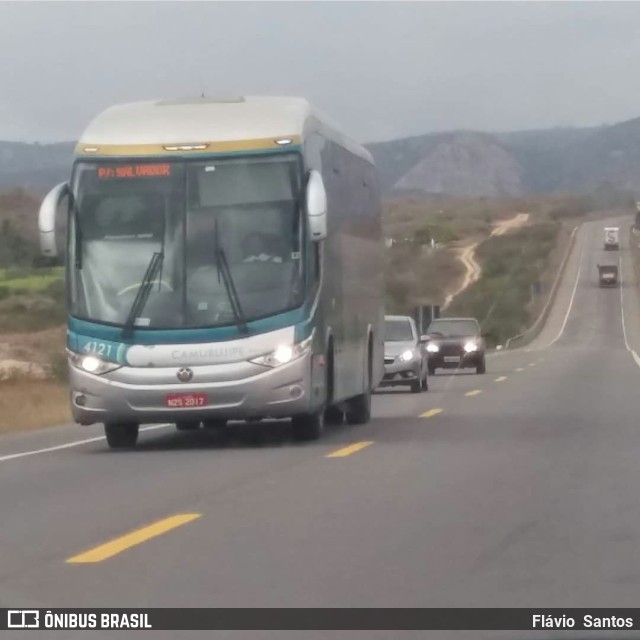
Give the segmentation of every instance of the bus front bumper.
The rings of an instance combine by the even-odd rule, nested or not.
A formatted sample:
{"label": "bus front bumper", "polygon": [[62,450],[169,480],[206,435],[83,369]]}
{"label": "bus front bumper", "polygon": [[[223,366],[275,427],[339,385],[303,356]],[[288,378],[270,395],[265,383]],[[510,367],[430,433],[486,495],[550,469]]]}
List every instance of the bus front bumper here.
{"label": "bus front bumper", "polygon": [[[180,383],[176,378],[176,369],[122,367],[114,372],[101,375],[94,375],[70,366],[71,407],[74,420],[81,425],[109,422],[135,422],[139,424],[160,422],[201,421],[218,419],[285,418],[310,411],[315,408],[313,398],[321,398],[323,389],[313,388],[313,380],[321,377],[313,374],[313,359],[310,353],[283,366],[268,368],[238,362],[236,370],[230,373],[227,379],[219,366],[192,366],[193,375],[192,382]],[[176,408],[175,399],[188,397],[204,403],[200,406],[184,406]]]}

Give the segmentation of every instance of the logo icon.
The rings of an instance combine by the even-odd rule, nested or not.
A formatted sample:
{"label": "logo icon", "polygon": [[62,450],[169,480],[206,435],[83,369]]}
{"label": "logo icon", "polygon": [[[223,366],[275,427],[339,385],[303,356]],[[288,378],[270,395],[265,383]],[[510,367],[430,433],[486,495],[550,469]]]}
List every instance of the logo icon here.
{"label": "logo icon", "polygon": [[193,376],[193,372],[191,369],[183,367],[178,370],[177,375],[178,380],[182,382],[188,382],[192,380]]}
{"label": "logo icon", "polygon": [[14,628],[39,628],[39,610],[8,610],[7,626],[9,629]]}

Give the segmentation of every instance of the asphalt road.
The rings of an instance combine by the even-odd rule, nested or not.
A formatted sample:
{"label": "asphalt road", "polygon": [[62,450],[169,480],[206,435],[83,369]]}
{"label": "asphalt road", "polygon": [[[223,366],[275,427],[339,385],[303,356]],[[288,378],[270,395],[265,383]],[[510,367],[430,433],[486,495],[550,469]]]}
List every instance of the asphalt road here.
{"label": "asphalt road", "polygon": [[[640,357],[640,306],[627,243],[629,220],[621,230],[622,288],[598,289],[596,263],[602,259],[602,223],[587,223],[580,231],[546,327],[530,347],[490,356],[487,374],[441,374],[431,378],[431,391],[418,395],[395,389],[374,396],[374,418],[369,425],[333,427],[319,443],[292,445],[284,422],[270,426],[262,443],[241,438],[223,441],[207,433],[180,433],[164,425],[143,432],[138,451],[109,452],[98,428],[67,427],[0,439],[0,605],[19,607],[523,607],[637,607],[640,587]],[[221,638],[341,638],[345,633],[222,632],[197,636]],[[348,638],[437,637],[428,633],[366,633]],[[515,634],[438,634],[438,637],[511,637]],[[151,524],[134,539],[121,537]],[[185,514],[184,523],[167,518]]]}

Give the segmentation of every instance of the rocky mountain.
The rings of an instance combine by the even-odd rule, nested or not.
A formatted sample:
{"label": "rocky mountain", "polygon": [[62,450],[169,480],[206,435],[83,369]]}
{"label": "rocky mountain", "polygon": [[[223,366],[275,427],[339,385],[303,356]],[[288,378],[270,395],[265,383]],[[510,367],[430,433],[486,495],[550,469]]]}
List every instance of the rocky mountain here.
{"label": "rocky mountain", "polygon": [[454,132],[414,137],[368,145],[381,171],[382,184],[386,193],[441,194],[463,196],[485,196],[541,194],[565,191],[595,192],[603,188],[634,191],[640,198],[640,119],[606,127],[584,128],[564,128],[504,133]]}
{"label": "rocky mountain", "polygon": [[[590,128],[562,128],[504,133],[457,131],[419,136],[367,145],[374,157],[379,169],[384,192],[388,195],[398,194],[458,196],[515,196],[566,191],[595,192],[600,190],[631,191],[640,199],[640,118],[613,125]],[[0,188],[19,187],[34,190],[43,190],[68,177],[73,153],[73,142],[43,145],[0,141]]]}
{"label": "rocky mountain", "polygon": [[439,141],[393,185],[394,189],[402,191],[423,191],[433,194],[444,194],[463,197],[481,194],[487,196],[511,196],[518,195],[523,192],[522,178],[523,170],[518,161],[496,138],[489,135],[470,132],[454,133],[445,139]]}

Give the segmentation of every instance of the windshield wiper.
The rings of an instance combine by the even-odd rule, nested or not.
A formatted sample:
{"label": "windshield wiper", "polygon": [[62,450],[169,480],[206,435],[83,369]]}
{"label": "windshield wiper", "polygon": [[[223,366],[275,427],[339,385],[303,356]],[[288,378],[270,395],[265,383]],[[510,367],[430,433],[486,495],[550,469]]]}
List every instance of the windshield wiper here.
{"label": "windshield wiper", "polygon": [[123,328],[122,333],[122,338],[128,338],[132,335],[135,322],[144,309],[154,283],[154,279],[159,272],[162,266],[164,257],[164,253],[161,251],[153,254],[130,310]]}
{"label": "windshield wiper", "polygon": [[237,326],[241,332],[248,333],[248,327],[231,273],[225,253],[219,243],[218,226],[218,221],[216,217],[215,224],[214,252],[218,274],[222,277],[235,320]]}

